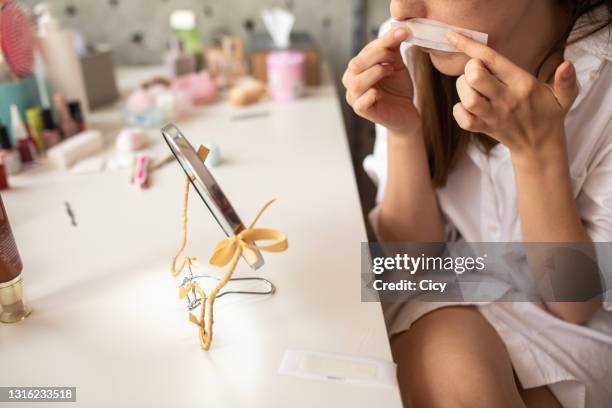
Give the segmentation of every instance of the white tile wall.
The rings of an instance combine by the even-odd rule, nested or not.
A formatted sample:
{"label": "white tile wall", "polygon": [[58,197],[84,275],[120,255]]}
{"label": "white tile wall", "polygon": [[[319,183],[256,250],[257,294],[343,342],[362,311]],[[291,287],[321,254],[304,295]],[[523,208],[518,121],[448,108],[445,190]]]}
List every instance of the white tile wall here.
{"label": "white tile wall", "polygon": [[[351,53],[351,12],[352,0],[49,0],[62,23],[83,32],[90,41],[97,43],[103,42],[112,44],[117,63],[126,65],[160,63],[170,34],[168,19],[171,11],[177,8],[193,9],[197,13],[203,39],[207,41],[216,30],[229,30],[246,38],[248,31],[244,28],[247,20],[253,21],[257,31],[264,29],[259,13],[262,8],[272,6],[290,7],[297,16],[296,29],[309,31],[317,41],[326,59],[331,62],[337,75],[342,71]],[[388,8],[388,0],[369,0],[368,11],[371,15],[371,27],[363,28],[370,35]],[[39,2],[35,0],[21,0],[29,7]]]}

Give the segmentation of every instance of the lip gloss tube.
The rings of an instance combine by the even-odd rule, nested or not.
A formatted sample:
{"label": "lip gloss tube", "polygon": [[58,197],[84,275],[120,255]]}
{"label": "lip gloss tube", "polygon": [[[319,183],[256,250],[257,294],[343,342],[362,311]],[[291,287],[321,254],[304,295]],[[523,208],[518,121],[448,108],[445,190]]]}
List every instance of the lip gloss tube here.
{"label": "lip gloss tube", "polygon": [[23,320],[30,315],[32,309],[24,303],[22,272],[23,266],[13,235],[7,215],[1,197],[0,198],[0,305],[1,309],[0,316],[0,322],[5,323],[15,323]]}

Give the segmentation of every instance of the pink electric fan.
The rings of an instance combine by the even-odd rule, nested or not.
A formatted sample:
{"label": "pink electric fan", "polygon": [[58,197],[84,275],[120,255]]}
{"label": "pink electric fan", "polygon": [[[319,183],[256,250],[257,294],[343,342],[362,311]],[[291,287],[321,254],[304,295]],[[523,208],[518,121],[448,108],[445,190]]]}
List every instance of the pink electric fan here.
{"label": "pink electric fan", "polygon": [[34,55],[35,37],[33,25],[31,19],[19,4],[14,1],[8,0],[0,3],[0,44],[5,61],[13,74],[18,77],[25,77],[31,74],[34,66]]}

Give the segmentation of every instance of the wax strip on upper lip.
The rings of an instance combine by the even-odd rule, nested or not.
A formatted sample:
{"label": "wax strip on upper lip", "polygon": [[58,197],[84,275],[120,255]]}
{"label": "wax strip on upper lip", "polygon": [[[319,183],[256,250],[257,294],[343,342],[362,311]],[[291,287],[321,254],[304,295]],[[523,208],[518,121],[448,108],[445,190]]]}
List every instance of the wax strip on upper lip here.
{"label": "wax strip on upper lip", "polygon": [[488,43],[488,34],[476,31],[450,25],[434,20],[419,18],[409,19],[411,20],[399,21],[393,20],[390,25],[394,28],[407,28],[412,34],[406,42],[422,47],[437,50],[449,52],[460,52],[456,48],[449,43],[446,37],[447,33],[457,32],[485,45]]}

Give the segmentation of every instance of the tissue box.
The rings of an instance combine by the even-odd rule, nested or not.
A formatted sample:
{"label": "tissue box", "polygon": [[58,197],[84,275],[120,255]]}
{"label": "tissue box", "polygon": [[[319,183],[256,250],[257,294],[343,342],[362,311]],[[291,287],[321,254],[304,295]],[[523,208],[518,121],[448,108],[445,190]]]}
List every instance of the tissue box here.
{"label": "tissue box", "polygon": [[[306,57],[306,85],[311,86],[315,86],[320,85],[321,80],[320,67],[321,63],[319,50],[313,40],[308,33],[302,32],[295,32],[291,34],[291,44],[290,49],[302,51]],[[266,59],[268,52],[279,49],[273,43],[269,34],[265,32],[253,33],[249,40],[249,50],[251,75],[257,79],[267,83],[267,68]]]}
{"label": "tissue box", "polygon": [[81,61],[87,96],[90,108],[96,108],[116,101],[119,96],[115,77],[113,60],[111,51],[106,51],[94,52],[81,57]]}

